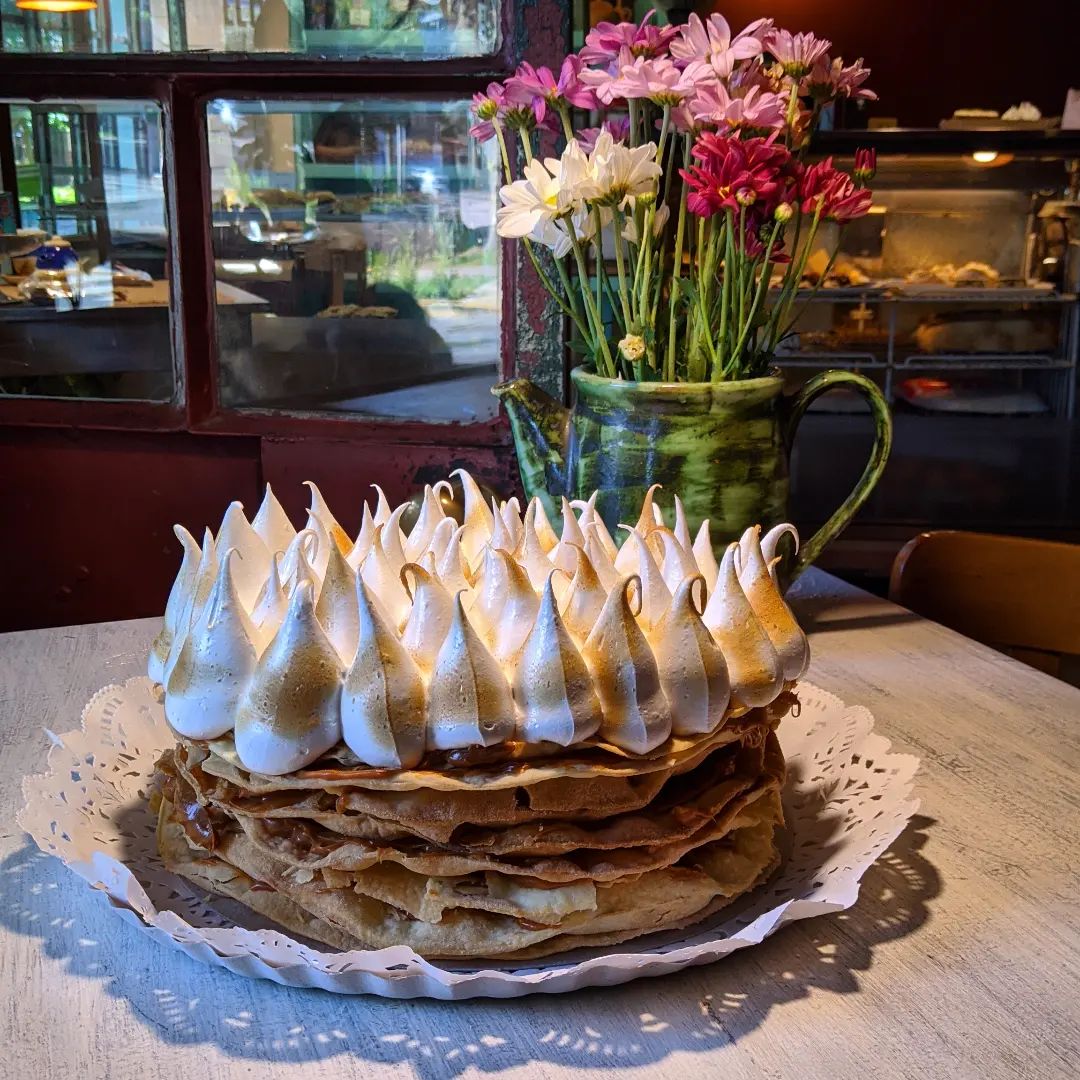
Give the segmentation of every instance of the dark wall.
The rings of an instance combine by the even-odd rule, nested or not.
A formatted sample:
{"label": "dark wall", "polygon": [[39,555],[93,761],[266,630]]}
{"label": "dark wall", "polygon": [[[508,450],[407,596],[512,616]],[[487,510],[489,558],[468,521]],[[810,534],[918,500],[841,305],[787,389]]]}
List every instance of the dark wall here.
{"label": "dark wall", "polygon": [[810,31],[833,40],[835,51],[849,60],[862,56],[873,73],[870,84],[882,99],[872,107],[871,115],[897,117],[903,126],[934,126],[958,107],[992,108],[1001,111],[1022,100],[1031,100],[1047,115],[1060,116],[1068,86],[1080,86],[1080,4],[1075,0],[1047,0],[1029,5],[993,0],[808,0],[708,0],[695,6],[699,12],[720,11],[736,30],[764,14],[791,31]]}

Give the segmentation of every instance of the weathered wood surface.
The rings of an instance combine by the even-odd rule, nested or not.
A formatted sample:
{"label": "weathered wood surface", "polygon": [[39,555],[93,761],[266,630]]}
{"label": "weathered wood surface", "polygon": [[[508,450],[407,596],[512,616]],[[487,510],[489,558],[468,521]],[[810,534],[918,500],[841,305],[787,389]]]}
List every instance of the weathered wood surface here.
{"label": "weathered wood surface", "polygon": [[289,1077],[455,1076],[491,1073],[542,1078],[580,1074],[626,1076],[891,1080],[895,1078],[1047,1078],[1080,1076],[1077,879],[1080,692],[816,571],[800,583],[800,613],[813,636],[813,680],[850,702],[866,704],[897,746],[922,756],[920,816],[866,878],[859,904],[845,915],[795,924],[764,944],[714,965],[605,991],[458,1005],[342,998],[247,980],[190,961],[131,928],[55,860],[41,855],[14,825],[22,775],[39,769],[47,742],[41,728],[69,730],[92,690],[139,672],[155,624],[148,620],[0,636],[0,1077],[23,1080]]}

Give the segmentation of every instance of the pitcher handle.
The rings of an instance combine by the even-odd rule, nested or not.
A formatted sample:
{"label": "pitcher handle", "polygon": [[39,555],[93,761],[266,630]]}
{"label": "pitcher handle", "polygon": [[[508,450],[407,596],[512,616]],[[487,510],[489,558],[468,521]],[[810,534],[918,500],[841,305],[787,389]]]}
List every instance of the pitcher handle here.
{"label": "pitcher handle", "polygon": [[812,402],[823,394],[839,387],[848,387],[858,392],[869,404],[875,427],[875,440],[869,459],[860,478],[852,491],[840,506],[808,541],[802,545],[794,561],[790,579],[793,580],[815,561],[822,551],[848,524],[869,496],[882,474],[891,448],[893,427],[891,413],[882,392],[875,383],[864,375],[844,370],[829,370],[810,378],[790,401],[784,436],[788,453],[792,448],[797,427]]}

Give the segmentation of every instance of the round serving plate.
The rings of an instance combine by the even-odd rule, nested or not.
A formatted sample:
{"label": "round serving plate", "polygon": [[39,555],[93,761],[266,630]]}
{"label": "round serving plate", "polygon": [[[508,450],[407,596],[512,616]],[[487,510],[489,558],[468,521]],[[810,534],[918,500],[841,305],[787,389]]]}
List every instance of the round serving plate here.
{"label": "round serving plate", "polygon": [[162,942],[206,963],[249,977],[349,994],[367,993],[396,998],[511,997],[617,984],[709,962],[759,942],[792,921],[844,910],[855,903],[863,873],[903,830],[918,804],[911,795],[918,759],[891,751],[888,740],[873,732],[872,714],[806,682],[798,687],[799,707],[781,722],[778,734],[788,763],[782,865],[769,881],[732,905],[689,929],[657,934],[603,949],[581,949],[524,966],[487,961],[472,965],[427,961],[407,947],[337,953],[261,925],[258,916],[233,902],[208,895],[163,868],[155,847],[156,820],[146,802],[155,759],[174,742],[150,679],[141,677],[101,689],[85,707],[80,729],[52,739],[45,774],[24,779],[25,804],[17,820],[43,851],[54,855],[97,890],[105,892],[118,913]]}

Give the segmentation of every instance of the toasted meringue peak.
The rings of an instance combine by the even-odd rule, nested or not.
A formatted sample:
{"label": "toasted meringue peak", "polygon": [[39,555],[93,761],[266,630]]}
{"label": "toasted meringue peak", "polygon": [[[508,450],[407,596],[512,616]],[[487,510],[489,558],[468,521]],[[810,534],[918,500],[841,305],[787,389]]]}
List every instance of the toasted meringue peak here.
{"label": "toasted meringue peak", "polygon": [[521,544],[523,529],[523,519],[519,501],[516,496],[503,503],[500,508],[500,515],[507,531],[510,535],[516,548]]}
{"label": "toasted meringue peak", "polygon": [[234,549],[240,557],[234,570],[239,595],[246,608],[251,608],[269,572],[270,552],[266,545],[255,532],[244,514],[242,502],[234,501],[229,505],[216,538],[216,547],[222,551]]}
{"label": "toasted meringue peak", "polygon": [[381,542],[381,534],[385,526],[379,525],[376,529],[371,549],[360,570],[360,575],[368,589],[372,592],[395,628],[402,626],[409,613],[410,601],[407,593],[400,579],[400,569],[395,571],[391,566]]}
{"label": "toasted meringue peak", "polygon": [[494,516],[476,482],[465,469],[457,469],[450,475],[460,477],[464,498],[463,522],[464,530],[461,540],[462,553],[470,570],[477,566],[483,549],[491,538],[494,528]]}
{"label": "toasted meringue peak", "polygon": [[253,641],[254,629],[240,599],[232,566],[236,551],[230,547],[222,556],[219,570],[207,603],[188,634],[166,684],[165,705],[166,717],[175,730],[186,737],[200,739],[217,738],[230,728],[240,699],[256,667],[256,650]]}
{"label": "toasted meringue peak", "polygon": [[571,506],[564,495],[561,500],[563,523],[562,531],[559,539],[560,543],[570,544],[583,548],[585,544],[585,537]]}
{"label": "toasted meringue peak", "polygon": [[677,494],[674,498],[675,512],[675,522],[672,530],[680,545],[687,554],[692,554],[693,543],[685,510],[681,499]]}
{"label": "toasted meringue peak", "polygon": [[567,629],[579,644],[583,644],[596,625],[609,592],[599,578],[593,564],[586,551],[576,547],[577,562],[574,575],[562,596],[561,614]]}
{"label": "toasted meringue peak", "polygon": [[673,531],[665,526],[656,528],[650,535],[647,544],[653,552],[660,551],[662,576],[671,596],[687,577],[697,577],[695,599],[701,611],[705,607],[706,587],[704,576],[700,574],[690,548],[684,548]]}
{"label": "toasted meringue peak", "polygon": [[526,511],[526,520],[531,516],[532,524],[541,545],[545,553],[549,552],[557,545],[558,537],[551,524],[542,501],[535,495],[530,501]]}
{"label": "toasted meringue peak", "polygon": [[309,488],[310,496],[309,514],[316,516],[331,540],[336,544],[343,555],[348,555],[354,545],[348,534],[336,519],[317,485],[310,480],[303,483]]}
{"label": "toasted meringue peak", "polygon": [[271,570],[251,613],[251,619],[258,637],[256,642],[257,650],[261,654],[281,624],[288,607],[288,593],[282,580],[281,569],[284,556],[276,553],[271,562]]}
{"label": "toasted meringue peak", "polygon": [[739,546],[737,542],[727,548],[719,569],[717,584],[703,615],[703,620],[723,652],[728,668],[732,697],[746,707],[764,706],[774,700],[783,688],[783,665],[764,628],[756,615],[739,582],[735,561]]}
{"label": "toasted meringue peak", "polygon": [[311,566],[316,584],[321,580],[325,572],[330,550],[335,544],[331,538],[328,530],[315,511],[309,509],[306,524],[302,532],[312,534],[317,541],[308,547],[305,554]]}
{"label": "toasted meringue peak", "polygon": [[407,504],[403,504],[393,510],[387,522],[381,527],[380,542],[390,568],[395,575],[399,575],[406,561],[405,548],[405,538],[400,525],[401,517],[408,508]]}
{"label": "toasted meringue peak", "polygon": [[193,585],[188,592],[170,648],[163,675],[162,683],[167,686],[186,639],[206,607],[218,575],[219,567],[217,550],[211,529],[205,528]]}
{"label": "toasted meringue peak", "polygon": [[427,707],[428,745],[435,749],[446,750],[478,745],[489,746],[505,741],[514,731],[514,709],[510,688],[497,663],[471,625],[464,611],[460,594],[456,597],[450,629],[438,655],[428,688]]}
{"label": "toasted meringue peak", "polygon": [[519,538],[512,526],[508,526],[501,512],[495,504],[495,500],[493,498],[494,524],[490,545],[494,549],[501,550],[512,556],[517,552]]}
{"label": "toasted meringue peak", "polygon": [[655,502],[655,493],[663,487],[659,484],[652,484],[646,493],[635,529],[644,538],[658,524],[663,524],[662,513],[658,521],[657,515],[658,507]]}
{"label": "toasted meringue peak", "polygon": [[451,539],[459,527],[452,517],[447,516],[439,521],[432,533],[425,554],[431,555],[437,567],[449,544]]}
{"label": "toasted meringue peak", "polygon": [[444,551],[437,564],[437,570],[439,578],[448,591],[453,595],[462,590],[467,590],[471,587],[468,577],[468,569],[462,549],[462,543],[466,527],[463,525],[455,528]]}
{"label": "toasted meringue peak", "polygon": [[385,493],[381,486],[377,484],[371,484],[377,495],[377,504],[373,516],[374,525],[384,525],[389,519],[391,512],[390,505]]}
{"label": "toasted meringue peak", "polygon": [[628,528],[629,534],[626,543],[635,546],[637,554],[637,568],[636,576],[640,579],[641,593],[641,605],[640,618],[646,630],[655,625],[667,609],[671,601],[671,594],[644,538],[635,528]]}
{"label": "toasted meringue peak", "polygon": [[710,519],[704,519],[694,540],[692,551],[698,569],[705,579],[708,594],[711,595],[715,588],[719,570],[713,551],[710,532]]}
{"label": "toasted meringue peak", "polygon": [[184,610],[194,590],[199,561],[201,554],[199,546],[187,529],[180,525],[175,525],[173,531],[183,548],[183,555],[181,565],[170,591],[165,610],[162,629],[154,640],[148,659],[148,675],[156,683],[163,683],[172,643],[180,629]]}
{"label": "toasted meringue peak", "polygon": [[379,768],[413,768],[422,758],[425,746],[425,693],[420,671],[409,653],[386,623],[362,582],[358,580],[355,596],[358,609],[358,644],[354,658],[345,676],[341,700],[342,735],[347,746],[366,764]]}
{"label": "toasted meringue peak", "polygon": [[578,524],[583,533],[587,532],[589,526],[597,516],[595,506],[599,493],[597,489],[587,500],[579,499],[570,500],[570,505],[572,509],[578,512]]}
{"label": "toasted meringue peak", "polygon": [[513,695],[519,711],[518,736],[526,742],[552,742],[562,746],[569,746],[590,737],[598,730],[602,719],[600,705],[588,668],[559,614],[552,583],[557,572],[553,571],[546,584],[534,622],[522,646],[514,676]]}
{"label": "toasted meringue peak", "polygon": [[438,485],[425,485],[423,498],[419,515],[408,536],[405,546],[405,557],[410,562],[417,562],[428,548],[437,527],[446,517],[437,492]]}
{"label": "toasted meringue peak", "polygon": [[347,556],[347,562],[357,572],[370,551],[374,539],[375,523],[369,505],[364,503],[362,511],[362,521],[359,533]]}
{"label": "toasted meringue peak", "polygon": [[533,589],[539,593],[543,588],[552,569],[552,565],[546,553],[535,527],[534,503],[529,505],[524,522],[521,546],[517,558],[528,576]]}
{"label": "toasted meringue peak", "polygon": [[430,551],[426,551],[421,557],[419,561],[415,564],[419,566],[432,576],[437,578],[437,568],[434,554]]}
{"label": "toasted meringue peak", "polygon": [[694,595],[703,592],[704,578],[695,572],[676,587],[670,607],[649,636],[658,667],[660,683],[669,704],[673,731],[677,735],[708,734],[721,724],[730,698],[728,671],[723,653],[702,621]]}
{"label": "toasted meringue peak", "polygon": [[[313,529],[306,528],[299,532],[285,553],[280,570],[282,581],[290,597],[302,581],[308,581],[312,584],[313,590],[318,588],[321,577],[315,570],[314,560],[320,546],[325,546],[325,540],[320,540],[320,533]],[[325,530],[322,530],[322,537],[325,538]]]}
{"label": "toasted meringue peak", "polygon": [[297,531],[274,494],[271,485],[267,482],[262,502],[251,524],[253,529],[271,553],[284,552],[292,541]]}
{"label": "toasted meringue peak", "polygon": [[524,570],[502,550],[496,549],[493,554],[502,562],[501,579],[504,597],[485,637],[491,652],[498,663],[505,669],[512,665],[536,618],[539,601]]}
{"label": "toasted meringue peak", "polygon": [[311,582],[302,580],[293,594],[282,625],[258,662],[236,713],[235,748],[246,770],[267,775],[281,775],[305,767],[335,745],[341,738],[340,701],[343,669],[337,652],[326,636],[315,615]]}
{"label": "toasted meringue peak", "polygon": [[439,651],[446,637],[453,618],[454,602],[453,598],[433,573],[415,564],[406,564],[402,571],[402,578],[411,596],[412,606],[402,634],[402,644],[412,657],[423,677],[428,679],[433,671]]}
{"label": "toasted meringue peak", "polygon": [[760,544],[764,562],[769,566],[772,579],[779,589],[779,581],[777,571],[776,551],[781,540],[785,534],[789,534],[793,537],[794,546],[793,550],[797,555],[800,545],[800,537],[797,529],[792,523],[781,523],[769,530],[761,539]]}
{"label": "toasted meringue peak", "polygon": [[332,545],[326,571],[319,594],[315,615],[337,652],[345,668],[351,663],[356,651],[359,631],[356,592],[356,575],[336,545]]}
{"label": "toasted meringue peak", "polygon": [[585,551],[605,591],[610,591],[616,584],[620,576],[616,568],[613,560],[602,538],[601,529],[605,535],[607,531],[597,517],[590,524],[586,537]]}
{"label": "toasted meringue peak", "polygon": [[809,663],[809,646],[805,635],[790,609],[783,599],[771,575],[771,568],[765,561],[760,540],[760,526],[753,526],[745,531],[740,541],[739,560],[739,581],[756,615],[781,659],[785,681],[794,681],[804,674]]}
{"label": "toasted meringue peak", "polygon": [[[594,680],[603,715],[601,734],[607,741],[633,753],[645,753],[666,740],[672,731],[670,713],[661,688],[656,661],[631,607],[629,596],[636,579],[629,576],[622,579],[608,597],[595,626],[585,643],[582,652]],[[644,592],[637,581],[639,593]]]}

